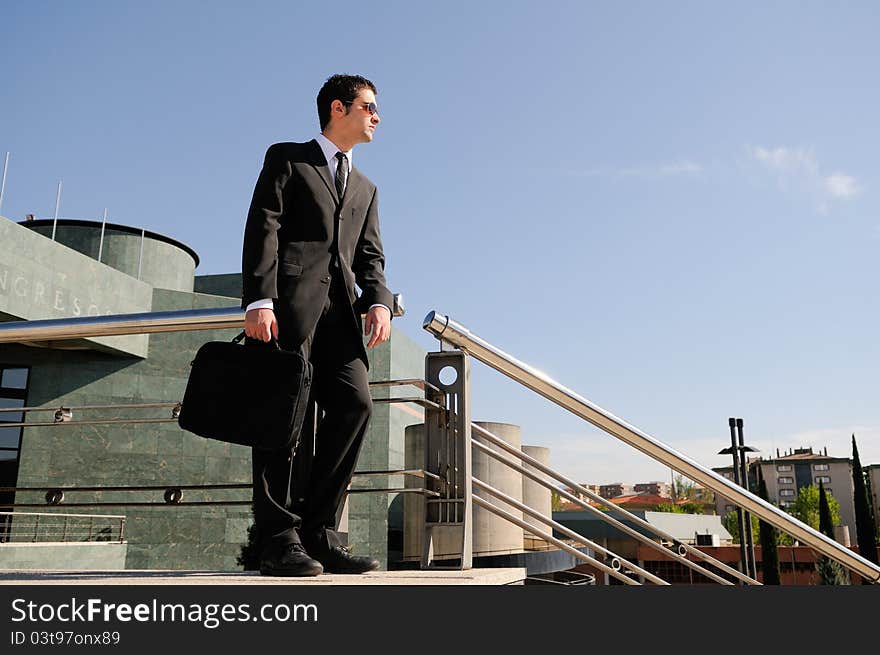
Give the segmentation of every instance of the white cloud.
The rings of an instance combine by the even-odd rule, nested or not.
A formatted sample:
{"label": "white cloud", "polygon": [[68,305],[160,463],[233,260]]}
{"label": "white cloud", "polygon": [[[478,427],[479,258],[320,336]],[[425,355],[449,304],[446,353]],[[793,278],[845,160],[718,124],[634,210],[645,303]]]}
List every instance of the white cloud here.
{"label": "white cloud", "polygon": [[840,173],[835,173],[825,178],[827,188],[831,196],[845,198],[855,195],[860,191],[856,181],[853,177]]}
{"label": "white cloud", "polygon": [[810,195],[814,200],[818,212],[825,213],[829,210],[831,200],[850,198],[858,194],[861,188],[856,178],[838,171],[828,175],[823,174],[814,151],[810,148],[789,148],[785,147],[767,148],[758,146],[749,149],[751,157],[776,177],[778,184],[785,190]]}
{"label": "white cloud", "polygon": [[782,174],[799,174],[814,175],[818,174],[818,165],[813,150],[804,148],[792,149],[780,147],[771,150],[756,146],[752,151],[755,158],[770,168]]}
{"label": "white cloud", "polygon": [[689,160],[682,160],[659,166],[659,174],[664,175],[691,174],[702,172],[703,168],[702,165]]}

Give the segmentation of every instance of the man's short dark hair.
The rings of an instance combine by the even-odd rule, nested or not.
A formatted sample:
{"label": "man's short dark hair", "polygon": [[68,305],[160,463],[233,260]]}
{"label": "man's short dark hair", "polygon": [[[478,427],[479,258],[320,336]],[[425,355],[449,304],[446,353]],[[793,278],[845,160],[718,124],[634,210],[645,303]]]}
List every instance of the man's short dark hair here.
{"label": "man's short dark hair", "polygon": [[317,95],[317,105],[320,127],[323,132],[330,120],[330,108],[333,101],[337,99],[347,105],[346,114],[350,109],[350,104],[354,101],[361,89],[367,88],[377,95],[377,89],[371,81],[359,75],[350,75],[336,74],[327,79]]}

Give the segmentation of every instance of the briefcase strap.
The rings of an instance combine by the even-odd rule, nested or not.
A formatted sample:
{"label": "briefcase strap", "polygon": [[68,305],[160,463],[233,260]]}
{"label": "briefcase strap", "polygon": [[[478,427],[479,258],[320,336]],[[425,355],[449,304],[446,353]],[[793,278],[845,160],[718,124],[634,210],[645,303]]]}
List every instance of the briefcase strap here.
{"label": "briefcase strap", "polygon": [[[290,512],[275,501],[270,492],[268,482],[265,473],[268,465],[264,465],[261,475],[264,491],[269,501],[285,514],[292,518],[297,526],[300,521],[300,518]],[[289,507],[291,501],[290,496],[290,480],[288,480],[287,502]]]}

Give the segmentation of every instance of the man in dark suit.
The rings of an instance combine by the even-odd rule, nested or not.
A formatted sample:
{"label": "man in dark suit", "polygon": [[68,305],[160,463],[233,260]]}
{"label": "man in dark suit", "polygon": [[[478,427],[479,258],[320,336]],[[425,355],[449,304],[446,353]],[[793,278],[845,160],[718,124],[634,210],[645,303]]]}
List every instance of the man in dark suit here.
{"label": "man in dark suit", "polygon": [[[291,499],[291,473],[297,458],[312,454],[253,451],[255,525],[262,549],[260,567],[263,575],[300,576],[322,573],[361,573],[379,567],[377,559],[353,555],[342,544],[335,530],[336,515],[353,473],[371,412],[366,353],[360,331],[362,312],[364,334],[370,334],[368,348],[388,340],[393,296],[386,286],[375,186],[351,164],[354,145],[371,141],[379,121],[374,84],[361,76],[333,75],[322,87],[317,98],[321,134],[307,143],[276,143],[269,148],[255,188],[246,223],[243,248],[243,307],[246,311],[245,331],[249,338],[268,341],[274,336],[284,350],[299,350],[313,365],[312,395],[324,413],[317,431],[310,476],[293,481],[296,491]],[[270,494],[264,491],[264,475]],[[286,497],[289,507],[279,505]]]}

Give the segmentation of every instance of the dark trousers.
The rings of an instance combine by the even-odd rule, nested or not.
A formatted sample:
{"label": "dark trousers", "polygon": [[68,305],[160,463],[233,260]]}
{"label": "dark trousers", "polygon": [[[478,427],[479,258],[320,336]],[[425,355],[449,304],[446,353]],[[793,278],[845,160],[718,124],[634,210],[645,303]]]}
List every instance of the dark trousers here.
{"label": "dark trousers", "polygon": [[[263,547],[302,541],[309,551],[320,551],[340,543],[335,531],[336,515],[354,471],[372,409],[367,370],[362,354],[359,324],[339,276],[334,274],[325,307],[314,331],[300,347],[302,353],[313,365],[312,396],[323,414],[314,437],[314,455],[306,448],[299,448],[291,462],[291,451],[269,452],[253,450],[254,520]],[[285,309],[279,306],[276,313],[279,323],[279,344],[287,350],[297,346],[285,342]],[[284,512],[265,496],[262,478],[264,470],[272,499],[281,506],[292,499],[288,512]],[[302,462],[300,458],[310,458],[311,462]]]}

